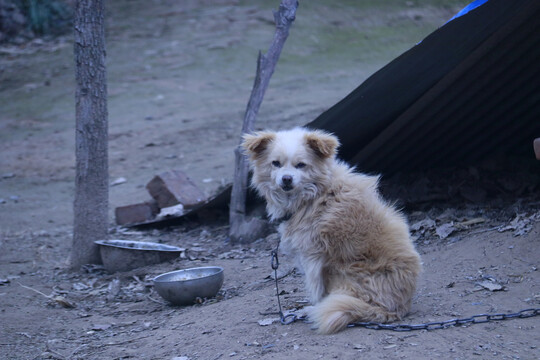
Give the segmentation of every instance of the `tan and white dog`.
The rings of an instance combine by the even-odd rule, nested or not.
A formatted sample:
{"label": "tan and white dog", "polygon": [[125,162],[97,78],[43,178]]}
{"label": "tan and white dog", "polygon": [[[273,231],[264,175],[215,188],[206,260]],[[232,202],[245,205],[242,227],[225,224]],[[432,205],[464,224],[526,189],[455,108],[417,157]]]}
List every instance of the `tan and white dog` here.
{"label": "tan and white dog", "polygon": [[288,131],[272,132],[260,132],[244,136],[243,147],[248,155],[253,173],[252,185],[267,201],[267,211],[272,220],[286,219],[279,227],[282,248],[294,254],[305,273],[307,291],[314,306],[308,315],[320,333],[332,333],[342,330],[351,322],[362,321],[391,322],[402,318],[409,311],[418,276],[421,270],[420,259],[409,236],[409,230],[404,216],[383,200],[378,192],[378,178],[354,172],[350,167],[335,157],[339,142],[335,136],[321,131],[312,131],[302,128],[296,128]]}

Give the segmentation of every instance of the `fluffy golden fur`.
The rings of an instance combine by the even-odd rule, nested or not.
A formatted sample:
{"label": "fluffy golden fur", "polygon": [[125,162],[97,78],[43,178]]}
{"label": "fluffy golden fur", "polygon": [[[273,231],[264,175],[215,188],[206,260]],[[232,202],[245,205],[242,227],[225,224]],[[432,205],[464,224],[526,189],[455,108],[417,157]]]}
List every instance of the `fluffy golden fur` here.
{"label": "fluffy golden fur", "polygon": [[351,322],[362,321],[391,322],[402,318],[409,311],[418,276],[421,270],[420,258],[411,241],[406,221],[400,213],[382,199],[377,190],[378,178],[354,172],[350,167],[334,158],[339,144],[337,137],[325,132],[297,128],[288,131],[274,132],[260,132],[244,136],[243,146],[249,157],[253,174],[252,185],[266,200],[268,213],[272,220],[287,219],[279,225],[282,249],[294,254],[305,273],[307,291],[314,306],[308,315],[320,333],[332,333],[342,330]]}

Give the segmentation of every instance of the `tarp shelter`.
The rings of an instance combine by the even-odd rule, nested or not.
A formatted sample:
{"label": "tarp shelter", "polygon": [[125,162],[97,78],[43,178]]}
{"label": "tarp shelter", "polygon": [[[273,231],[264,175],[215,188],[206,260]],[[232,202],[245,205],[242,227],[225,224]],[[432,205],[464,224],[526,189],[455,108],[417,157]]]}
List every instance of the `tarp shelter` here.
{"label": "tarp shelter", "polygon": [[[533,140],[540,135],[540,0],[479,0],[472,3],[443,26],[370,77],[351,93],[306,126],[313,128],[324,129],[337,135],[341,142],[339,157],[355,165],[363,172],[389,174],[401,171],[421,170],[471,164],[502,154],[534,159]],[[207,208],[226,206],[230,198],[230,186],[205,204],[192,210],[191,214]],[[159,221],[163,225],[174,223],[175,219]]]}
{"label": "tarp shelter", "polygon": [[349,95],[307,125],[313,128],[324,129],[337,135],[341,141],[340,157],[357,166],[361,171],[387,174],[400,171],[469,164],[502,154],[534,158],[533,139],[540,136],[540,0],[481,0],[473,3],[450,21],[370,77]]}

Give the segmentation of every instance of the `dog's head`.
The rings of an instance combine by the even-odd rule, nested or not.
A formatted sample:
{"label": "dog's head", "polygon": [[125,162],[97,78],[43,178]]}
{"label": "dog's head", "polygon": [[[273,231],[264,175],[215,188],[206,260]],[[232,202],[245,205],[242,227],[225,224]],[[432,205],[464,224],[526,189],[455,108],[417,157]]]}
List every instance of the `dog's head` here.
{"label": "dog's head", "polygon": [[333,135],[317,130],[308,130],[301,127],[286,131],[274,132],[260,132],[245,135],[242,145],[249,157],[254,174],[253,183],[257,189],[264,187],[270,191],[291,194],[317,191],[312,187],[317,186],[326,173],[328,162],[333,160],[339,144],[338,139]]}

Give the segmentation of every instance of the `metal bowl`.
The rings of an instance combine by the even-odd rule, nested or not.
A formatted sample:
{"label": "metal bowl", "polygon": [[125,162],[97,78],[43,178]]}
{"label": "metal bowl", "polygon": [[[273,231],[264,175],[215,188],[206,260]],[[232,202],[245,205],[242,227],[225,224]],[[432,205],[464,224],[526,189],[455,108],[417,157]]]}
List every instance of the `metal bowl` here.
{"label": "metal bowl", "polygon": [[194,304],[197,298],[210,298],[215,296],[222,286],[224,279],[224,275],[223,268],[215,266],[201,267],[174,271],[162,274],[153,279],[154,287],[159,294],[166,300],[176,305],[187,305]]}
{"label": "metal bowl", "polygon": [[159,263],[175,259],[179,256],[184,249],[174,246],[156,243],[124,240],[99,240],[94,242],[100,246],[100,252],[103,264],[106,270],[110,272],[126,271],[140,267]]}

